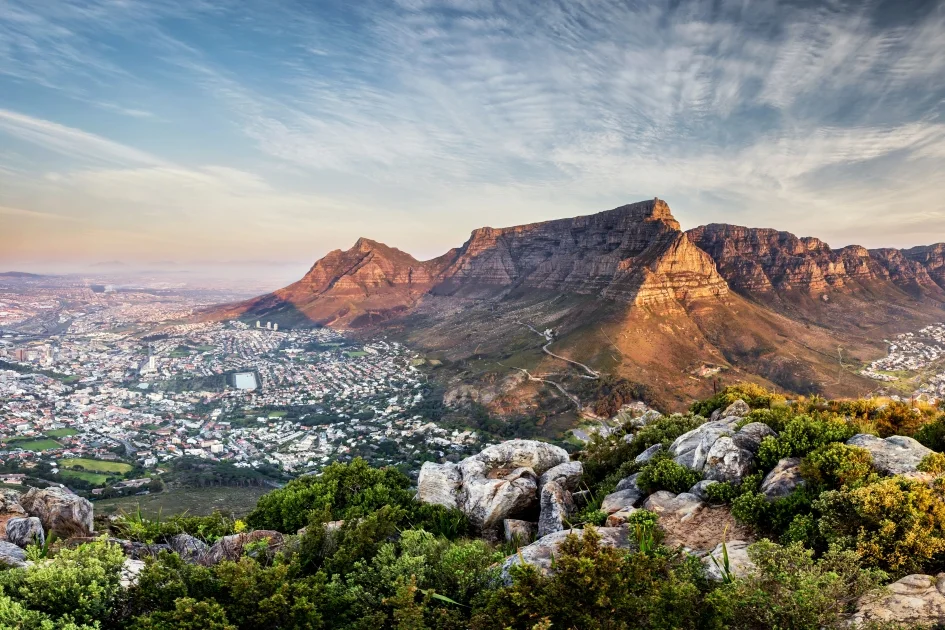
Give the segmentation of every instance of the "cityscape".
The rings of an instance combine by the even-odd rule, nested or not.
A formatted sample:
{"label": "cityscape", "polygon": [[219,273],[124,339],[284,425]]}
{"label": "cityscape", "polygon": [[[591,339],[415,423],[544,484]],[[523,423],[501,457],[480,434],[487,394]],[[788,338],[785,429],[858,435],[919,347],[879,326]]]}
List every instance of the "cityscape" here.
{"label": "cityscape", "polygon": [[900,334],[890,341],[887,356],[872,362],[860,373],[877,381],[888,383],[906,382],[908,388],[914,390],[910,394],[923,397],[934,403],[945,399],[945,324],[937,324],[925,327],[915,333],[911,332]]}

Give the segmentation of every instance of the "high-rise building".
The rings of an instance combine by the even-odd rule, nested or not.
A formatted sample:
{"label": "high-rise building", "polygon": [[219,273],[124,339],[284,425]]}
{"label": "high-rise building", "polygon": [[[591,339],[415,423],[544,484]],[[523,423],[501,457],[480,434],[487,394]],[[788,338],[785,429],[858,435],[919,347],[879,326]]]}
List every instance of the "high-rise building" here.
{"label": "high-rise building", "polygon": [[267,321],[266,327],[269,331],[270,330],[272,329],[272,323],[271,321]]}
{"label": "high-rise building", "polygon": [[156,371],[156,358],[153,354],[149,358],[148,365],[148,369],[151,371]]}
{"label": "high-rise building", "polygon": [[261,323],[258,319],[256,323],[256,327],[257,329],[261,328]]}
{"label": "high-rise building", "polygon": [[276,331],[278,331],[279,326],[278,323],[275,323],[273,326],[273,330]]}

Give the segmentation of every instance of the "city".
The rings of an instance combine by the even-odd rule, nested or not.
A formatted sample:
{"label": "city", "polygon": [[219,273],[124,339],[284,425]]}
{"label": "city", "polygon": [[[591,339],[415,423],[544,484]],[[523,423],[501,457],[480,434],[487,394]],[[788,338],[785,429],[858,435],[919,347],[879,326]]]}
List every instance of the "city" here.
{"label": "city", "polygon": [[905,383],[908,389],[914,390],[906,393],[927,398],[933,403],[945,398],[945,338],[945,324],[935,324],[923,328],[915,333],[910,332],[898,335],[895,339],[887,342],[889,344],[887,356],[872,362],[860,372],[865,376],[886,383]]}

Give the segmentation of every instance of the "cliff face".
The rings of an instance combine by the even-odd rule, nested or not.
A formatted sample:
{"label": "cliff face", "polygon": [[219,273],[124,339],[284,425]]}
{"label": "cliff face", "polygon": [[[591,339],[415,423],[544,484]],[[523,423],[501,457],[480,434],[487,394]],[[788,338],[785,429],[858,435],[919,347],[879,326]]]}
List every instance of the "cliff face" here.
{"label": "cliff face", "polygon": [[600,296],[617,301],[644,304],[725,294],[728,288],[708,256],[690,243],[664,201],[657,199],[624,206],[597,214],[500,229],[484,228],[476,230],[458,252],[455,261],[446,268],[434,291],[438,294],[465,297],[497,297],[511,290],[532,289]]}
{"label": "cliff face", "polygon": [[[799,238],[788,232],[720,224],[710,224],[686,232],[691,240],[715,260],[721,274],[732,288],[744,293],[782,292],[795,290],[817,295],[824,295],[835,291],[852,292],[870,289],[892,289],[913,294],[920,292],[936,299],[943,297],[943,245],[903,251],[892,249],[870,250],[854,245],[835,250],[816,238]],[[938,274],[939,284],[929,273]]]}

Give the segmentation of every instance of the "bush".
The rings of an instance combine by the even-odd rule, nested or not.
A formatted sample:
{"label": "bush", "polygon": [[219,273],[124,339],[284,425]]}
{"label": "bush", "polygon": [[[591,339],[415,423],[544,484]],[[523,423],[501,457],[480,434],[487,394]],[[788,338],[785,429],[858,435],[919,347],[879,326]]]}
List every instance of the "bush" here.
{"label": "bush", "polygon": [[664,457],[660,457],[652,460],[643,467],[637,480],[638,485],[647,495],[663,489],[677,494],[688,491],[692,486],[702,480],[702,474],[677,463],[671,459]]}
{"label": "bush", "polygon": [[173,516],[166,520],[145,518],[139,508],[134,512],[121,514],[111,526],[118,537],[134,541],[147,543],[164,542],[176,535],[183,533],[189,534],[208,542],[212,543],[224,536],[236,533],[237,520],[228,515],[217,511],[207,516],[189,516],[182,514]]}
{"label": "bush", "polygon": [[855,427],[840,417],[820,413],[813,415],[800,415],[791,419],[777,437],[767,436],[762,442],[757,455],[759,466],[764,470],[769,470],[776,465],[779,460],[788,457],[802,457],[819,447],[834,442],[844,442],[856,433]]}
{"label": "bush", "polygon": [[945,454],[934,452],[924,457],[917,467],[919,471],[938,475],[939,474],[945,473]]}
{"label": "bush", "polygon": [[940,414],[938,418],[924,425],[914,434],[914,438],[925,446],[935,451],[940,452],[945,451],[945,414]]}
{"label": "bush", "polygon": [[813,552],[798,544],[782,547],[768,541],[762,541],[750,547],[748,552],[757,567],[751,575],[722,585],[707,596],[707,603],[713,608],[720,626],[733,629],[788,628],[795,630],[839,629],[847,627],[845,616],[859,597],[881,586],[886,576],[880,571],[861,569],[857,554],[849,551],[831,550],[819,560],[814,559]]}
{"label": "bush", "polygon": [[820,532],[828,543],[859,553],[868,566],[881,568],[898,577],[912,573],[938,573],[945,565],[945,496],[940,482],[933,487],[918,481],[900,477],[890,477],[869,485],[855,488],[847,487],[823,493],[813,506],[820,514]]}
{"label": "bush", "polygon": [[175,610],[168,612],[156,612],[139,618],[130,626],[132,630],[237,630],[236,626],[229,624],[224,609],[217,603],[213,601],[199,601],[189,598],[181,598],[175,601]]}
{"label": "bush", "polygon": [[804,479],[825,489],[833,489],[849,485],[863,485],[874,472],[871,453],[864,448],[852,446],[837,442],[833,442],[819,447],[807,455],[801,462],[800,470]]}
{"label": "bush", "polygon": [[694,403],[690,407],[691,413],[707,417],[717,409],[723,409],[740,399],[747,403],[750,408],[754,409],[769,408],[773,406],[785,403],[785,398],[781,395],[767,390],[763,387],[755,384],[746,382],[726,387],[722,391],[703,401]]}

